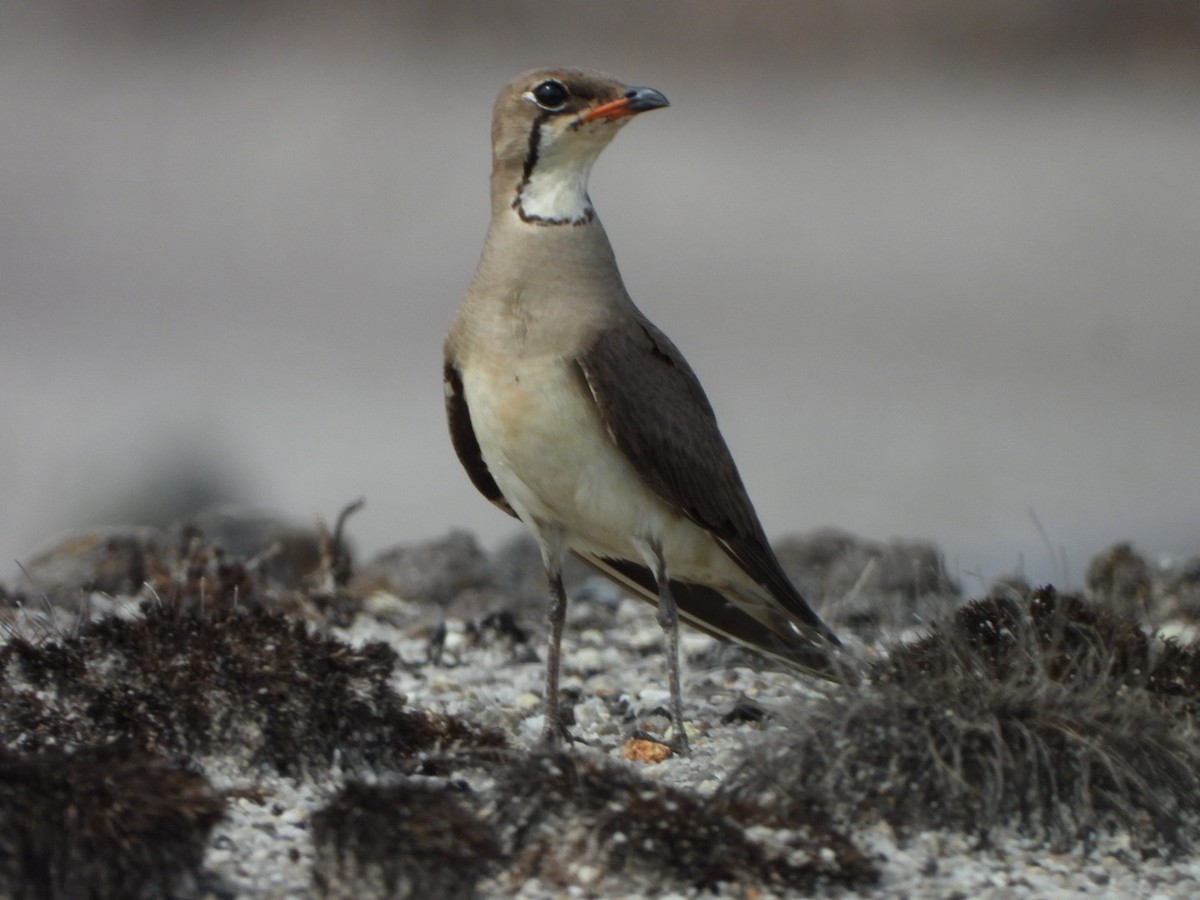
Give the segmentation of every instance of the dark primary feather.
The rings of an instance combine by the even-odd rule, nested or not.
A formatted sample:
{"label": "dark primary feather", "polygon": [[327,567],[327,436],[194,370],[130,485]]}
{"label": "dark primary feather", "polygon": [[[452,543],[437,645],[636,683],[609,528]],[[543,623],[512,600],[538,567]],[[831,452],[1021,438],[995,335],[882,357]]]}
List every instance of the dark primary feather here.
{"label": "dark primary feather", "polygon": [[632,325],[625,323],[602,332],[578,363],[608,430],[623,453],[633,460],[646,484],[673,507],[715,536],[729,556],[757,582],[765,586],[793,620],[837,645],[839,641],[809,607],[782,570],[760,524],[701,385],[680,352],[660,330],[640,315]]}
{"label": "dark primary feather", "polygon": [[[808,674],[836,681],[845,681],[850,676],[830,655],[788,627],[781,614],[774,628],[741,609],[717,590],[703,585],[671,580],[670,589],[683,619],[703,632],[723,640],[732,640],[745,646],[756,648],[763,653]],[[644,565],[625,559],[617,559],[586,553],[576,553],[578,557],[602,574],[621,585],[634,594],[653,603],[657,602],[658,589],[653,573]]]}
{"label": "dark primary feather", "polygon": [[453,446],[460,461],[475,486],[487,499],[510,515],[517,516],[505,498],[490,472],[484,460],[471,422],[469,409],[463,391],[461,376],[452,361],[448,360],[444,363],[444,384],[446,412]]}

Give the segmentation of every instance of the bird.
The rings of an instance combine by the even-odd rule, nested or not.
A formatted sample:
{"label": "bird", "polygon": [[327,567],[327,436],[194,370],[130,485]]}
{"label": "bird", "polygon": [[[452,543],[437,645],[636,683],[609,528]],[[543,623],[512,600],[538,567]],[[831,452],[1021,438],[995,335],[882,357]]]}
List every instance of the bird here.
{"label": "bird", "polygon": [[499,92],[492,118],[491,220],[477,267],[448,331],[444,347],[444,395],[452,446],[475,487],[492,503],[530,528],[539,548],[550,595],[542,741],[554,747],[567,737],[559,714],[559,663],[566,606],[561,568],[569,552],[657,608],[657,619],[665,636],[672,744],[688,753],[679,669],[679,618],[709,634],[739,642],[810,674],[834,679],[834,650],[841,642],[798,592],[772,550],[700,382],[680,351],[636,306],[624,286],[612,247],[587,192],[591,167],[619,130],[635,117],[670,105],[658,89],[630,86],[596,70],[543,67],[516,77]]}

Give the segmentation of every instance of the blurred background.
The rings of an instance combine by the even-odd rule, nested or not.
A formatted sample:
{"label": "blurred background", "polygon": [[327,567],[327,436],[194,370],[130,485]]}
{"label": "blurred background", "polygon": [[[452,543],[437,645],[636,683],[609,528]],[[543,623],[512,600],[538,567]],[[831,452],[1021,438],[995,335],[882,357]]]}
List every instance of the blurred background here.
{"label": "blurred background", "polygon": [[465,526],[493,545],[516,526],[476,494],[453,456],[442,417],[441,339],[474,266],[488,220],[489,110],[498,87],[519,71],[543,64],[589,65],[664,91],[674,105],[628,127],[596,167],[591,190],[635,300],[678,343],[702,378],[770,535],[834,526],[867,536],[933,539],[965,586],[1022,568],[1031,579],[1078,583],[1090,555],[1123,538],[1154,558],[1200,551],[1200,3],[1088,0],[829,2],[183,2],[133,0],[1,0],[0,30],[0,577],[64,529],[98,522],[161,524],[217,499],[273,509],[304,523],[366,496],[349,528],[362,554]]}

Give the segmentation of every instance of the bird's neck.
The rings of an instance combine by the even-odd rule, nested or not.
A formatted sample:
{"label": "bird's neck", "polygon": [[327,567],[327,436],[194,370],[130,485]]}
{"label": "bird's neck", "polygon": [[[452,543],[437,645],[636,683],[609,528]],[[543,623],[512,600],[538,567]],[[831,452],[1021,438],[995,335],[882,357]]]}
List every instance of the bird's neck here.
{"label": "bird's neck", "polygon": [[537,226],[574,226],[587,224],[594,219],[595,213],[587,192],[588,178],[593,160],[583,159],[552,167],[536,166],[519,184],[511,200],[511,208],[524,223]]}
{"label": "bird's neck", "polygon": [[525,224],[542,227],[579,226],[591,222],[596,216],[588,194],[588,181],[592,167],[599,154],[612,139],[612,131],[600,131],[593,135],[586,132],[572,135],[572,140],[564,141],[547,132],[545,125],[533,132],[522,163],[495,161],[492,188],[494,213],[503,207],[511,208]]}
{"label": "bird's neck", "polygon": [[477,277],[506,283],[522,294],[555,295],[567,288],[569,297],[609,290],[613,284],[620,285],[621,280],[613,250],[599,218],[594,212],[586,221],[570,225],[548,225],[539,221],[530,221],[511,205],[495,210],[484,246]]}
{"label": "bird's neck", "polygon": [[561,355],[563,343],[579,346],[616,317],[632,314],[633,306],[625,290],[613,252],[599,219],[594,216],[587,222],[576,226],[549,227],[524,221],[513,208],[501,208],[494,214],[475,275],[460,308],[461,334],[458,339],[464,347],[475,339],[477,330],[483,327],[487,335],[506,334],[504,346],[513,353]]}

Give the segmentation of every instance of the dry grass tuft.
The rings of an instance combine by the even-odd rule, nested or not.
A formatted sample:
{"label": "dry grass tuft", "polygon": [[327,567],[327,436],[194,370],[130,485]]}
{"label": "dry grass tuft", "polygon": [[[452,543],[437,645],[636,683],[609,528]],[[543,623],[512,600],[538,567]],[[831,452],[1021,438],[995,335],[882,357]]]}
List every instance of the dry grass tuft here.
{"label": "dry grass tuft", "polygon": [[125,619],[110,616],[87,624],[74,637],[35,644],[16,638],[0,648],[0,743],[31,752],[53,747],[120,744],[188,765],[215,751],[230,754],[248,766],[269,765],[283,774],[295,774],[307,767],[382,765],[404,769],[414,754],[460,742],[485,747],[505,743],[500,735],[449,717],[407,708],[388,683],[397,659],[394,650],[379,642],[356,648],[312,632],[305,624],[275,612],[229,608],[188,612],[180,604],[144,603],[141,616]]}
{"label": "dry grass tuft", "polygon": [[224,803],[199,775],[175,770],[153,758],[105,749],[65,753],[57,750],[34,754],[0,751],[0,894],[6,897],[90,897],[153,898],[191,894],[210,830],[223,816]]}
{"label": "dry grass tuft", "polygon": [[742,885],[747,892],[767,887],[782,892],[811,892],[825,885],[864,886],[878,877],[872,863],[817,810],[779,830],[767,812],[750,803],[712,803],[693,794],[654,783],[627,766],[589,755],[562,753],[520,758],[499,776],[497,821],[512,859],[506,875],[515,885],[535,877],[551,885],[603,892],[602,879],[611,889],[638,886],[649,896],[667,890],[710,890],[719,885]]}
{"label": "dry grass tuft", "polygon": [[313,879],[322,896],[341,898],[376,897],[404,898],[433,897],[455,900],[476,897],[476,883],[499,864],[499,848],[493,832],[476,808],[477,799],[463,788],[447,783],[404,783],[393,785],[370,785],[351,781],[325,807],[313,816],[313,838],[317,851]]}
{"label": "dry grass tuft", "polygon": [[1184,852],[1195,847],[1200,803],[1200,752],[1190,718],[1179,713],[1180,697],[1195,698],[1200,692],[1195,655],[1175,646],[1157,661],[1151,659],[1151,644],[1134,621],[1044,587],[1026,603],[998,598],[970,603],[917,643],[895,647],[861,688],[836,690],[781,740],[746,761],[722,788],[723,797],[753,797],[788,816],[799,815],[812,794],[825,800],[839,820],[856,823],[883,818],[903,834],[926,828],[952,828],[975,834],[984,843],[995,829],[1006,826],[1061,847],[1089,843],[1101,832],[1124,827],[1143,853]]}

